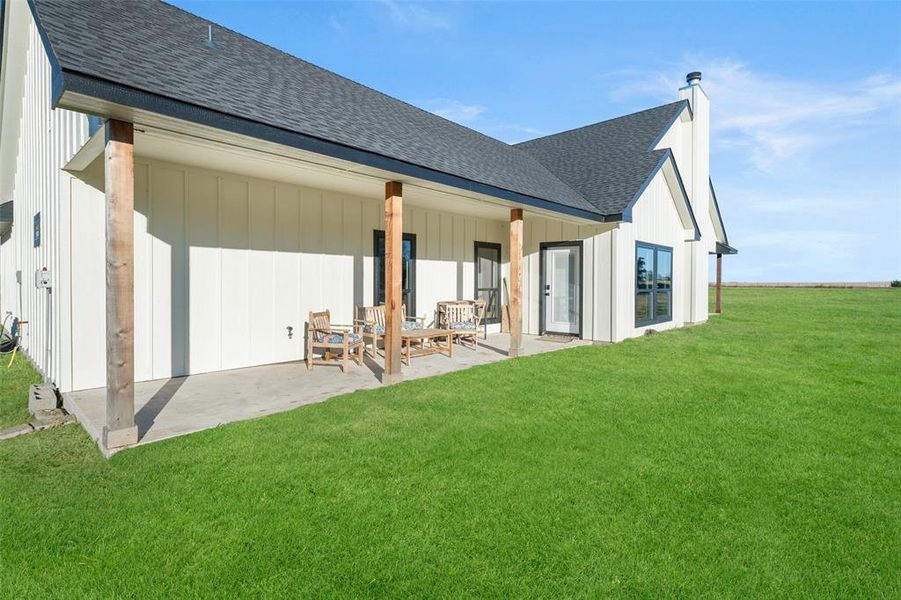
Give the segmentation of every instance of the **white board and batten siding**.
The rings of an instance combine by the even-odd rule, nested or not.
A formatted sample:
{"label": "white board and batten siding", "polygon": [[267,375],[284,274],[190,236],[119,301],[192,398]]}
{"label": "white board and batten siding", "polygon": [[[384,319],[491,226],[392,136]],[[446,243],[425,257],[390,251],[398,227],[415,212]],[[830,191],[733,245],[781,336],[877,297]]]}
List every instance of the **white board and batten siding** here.
{"label": "white board and batten siding", "polygon": [[[304,329],[308,311],[330,309],[335,323],[351,323],[355,306],[374,304],[374,231],[384,228],[384,204],[381,198],[366,198],[139,158],[135,169],[135,346],[136,380],[140,381],[303,359]],[[582,295],[582,338],[600,341],[615,341],[641,334],[642,328],[634,328],[634,242],[640,240],[674,247],[674,321],[654,326],[656,330],[682,325],[687,299],[686,236],[663,173],[658,174],[634,208],[632,224],[577,225],[526,214],[524,226],[523,303],[525,333],[540,333],[540,243],[581,240],[583,252]],[[432,322],[437,301],[473,297],[475,241],[499,243],[502,249],[502,276],[509,282],[509,223],[422,208],[408,203],[404,210],[404,232],[416,235],[416,314]],[[73,390],[104,385],[102,321],[104,305],[97,301],[97,290],[103,289],[103,217],[102,166],[99,161],[72,183],[73,236],[85,242],[73,246],[73,340],[86,351],[72,354]]]}
{"label": "white board and batten siding", "polygon": [[[632,223],[623,223],[610,233],[612,244],[613,292],[612,327],[611,342],[641,335],[648,329],[660,331],[677,327],[691,321],[693,277],[692,253],[699,242],[685,241],[694,237],[694,232],[684,228],[662,169],[654,177],[632,209]],[[639,327],[635,326],[636,242],[644,242],[673,248],[672,321]]]}
{"label": "white board and batten siding", "polygon": [[[366,198],[139,158],[135,170],[135,378],[139,381],[303,359],[304,327],[309,311],[329,309],[335,323],[352,323],[355,306],[374,304],[374,231],[384,229],[384,202],[378,198]],[[474,242],[500,243],[502,248],[502,277],[509,278],[509,224],[505,221],[485,219],[422,208],[408,203],[404,208],[404,232],[416,235],[416,313],[432,323],[438,301],[474,297]],[[104,386],[103,304],[97,298],[104,285],[102,164],[98,161],[71,184],[72,237],[83,241],[72,247],[73,282],[72,287],[73,338],[83,351],[72,355],[72,390]],[[526,218],[524,271],[526,330],[535,334],[538,329],[538,243],[585,238],[584,307],[594,307],[593,235],[600,227],[571,225],[540,218]],[[586,337],[592,338],[593,313],[584,319]]]}
{"label": "white board and batten siding", "polygon": [[[9,32],[5,59],[11,62],[22,61],[24,69],[16,74],[21,80],[5,80],[4,117],[16,124],[3,134],[16,136],[15,163],[3,167],[14,173],[11,197],[0,200],[14,200],[14,223],[10,237],[0,245],[0,318],[8,312],[29,323],[22,328],[21,347],[45,376],[52,381],[69,381],[68,360],[63,359],[71,350],[68,307],[69,244],[68,207],[57,200],[66,194],[69,178],[61,169],[88,138],[88,122],[84,115],[61,109],[51,110],[51,67],[29,9],[24,1],[8,3],[7,13]],[[45,268],[51,273],[52,291],[35,287],[35,271]],[[40,214],[40,245],[35,245],[35,217]]]}

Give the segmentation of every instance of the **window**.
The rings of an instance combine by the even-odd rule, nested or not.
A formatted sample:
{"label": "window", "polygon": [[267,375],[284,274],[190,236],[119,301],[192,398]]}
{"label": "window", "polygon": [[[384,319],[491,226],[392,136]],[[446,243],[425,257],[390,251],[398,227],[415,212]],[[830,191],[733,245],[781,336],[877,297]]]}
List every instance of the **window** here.
{"label": "window", "polygon": [[490,324],[500,322],[500,294],[501,272],[501,244],[476,241],[474,246],[475,274],[475,283],[474,287],[476,299],[482,299],[486,301],[485,322]]}
{"label": "window", "polygon": [[[416,315],[415,298],[415,271],[416,249],[416,236],[412,234],[403,234],[402,249],[402,287],[401,291],[407,314]],[[377,229],[374,233],[374,305],[380,305],[385,303],[385,232]]]}
{"label": "window", "polygon": [[672,320],[672,248],[639,242],[636,246],[636,281],[635,320],[636,326],[640,326],[668,321]]}

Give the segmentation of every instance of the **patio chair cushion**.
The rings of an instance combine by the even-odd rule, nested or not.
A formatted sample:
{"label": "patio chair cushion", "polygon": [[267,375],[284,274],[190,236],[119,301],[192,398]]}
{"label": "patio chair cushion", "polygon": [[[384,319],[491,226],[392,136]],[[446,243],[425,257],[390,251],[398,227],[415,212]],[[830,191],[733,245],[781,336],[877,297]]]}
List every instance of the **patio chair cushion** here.
{"label": "patio chair cushion", "polygon": [[[343,335],[338,333],[330,333],[326,334],[318,333],[316,341],[323,343],[335,344],[339,344],[343,343]],[[354,333],[348,333],[348,344],[354,344],[360,342],[362,337]]]}
{"label": "patio chair cushion", "polygon": [[475,322],[469,321],[465,322],[454,322],[450,323],[450,329],[457,330],[476,330],[476,326]]}
{"label": "patio chair cushion", "polygon": [[[363,332],[369,334],[384,335],[385,329],[383,325],[373,325],[369,324],[363,326]],[[422,329],[422,325],[416,321],[404,321],[402,324],[402,330],[409,331]]]}

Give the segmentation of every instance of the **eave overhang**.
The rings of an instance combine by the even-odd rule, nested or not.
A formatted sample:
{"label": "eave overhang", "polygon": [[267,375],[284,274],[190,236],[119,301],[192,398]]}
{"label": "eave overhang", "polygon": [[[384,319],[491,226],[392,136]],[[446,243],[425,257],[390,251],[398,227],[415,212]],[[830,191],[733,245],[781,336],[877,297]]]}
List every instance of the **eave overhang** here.
{"label": "eave overhang", "polygon": [[338,159],[479,194],[490,196],[518,204],[593,222],[607,222],[604,215],[472,180],[376,153],[262,123],[236,115],[232,115],[67,69],[61,67],[32,0],[27,0],[51,65],[51,92],[53,106],[106,118],[117,118],[115,113],[99,111],[84,99],[91,99],[119,107],[149,112]]}
{"label": "eave overhang", "polygon": [[711,253],[712,254],[734,255],[738,253],[738,250],[732,247],[727,244],[716,242],[716,251]]}

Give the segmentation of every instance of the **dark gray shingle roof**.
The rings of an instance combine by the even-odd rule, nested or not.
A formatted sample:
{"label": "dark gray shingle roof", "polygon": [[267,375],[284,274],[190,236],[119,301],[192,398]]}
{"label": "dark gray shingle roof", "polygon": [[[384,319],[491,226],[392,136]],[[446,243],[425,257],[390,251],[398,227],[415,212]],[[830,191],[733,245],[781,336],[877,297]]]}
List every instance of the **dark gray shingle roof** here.
{"label": "dark gray shingle roof", "polygon": [[534,156],[556,175],[576,190],[605,215],[622,214],[668,154],[667,150],[652,150],[662,135],[688,105],[686,100],[676,102],[591,125],[521,143],[515,146]]}
{"label": "dark gray shingle roof", "polygon": [[[619,217],[665,158],[666,151],[650,149],[688,103],[682,101],[512,146],[437,116],[232,31],[213,24],[215,48],[206,47],[208,21],[157,0],[30,0],[45,41],[61,76],[62,91],[70,88],[89,95],[92,90],[122,89],[126,101],[136,97],[132,89],[163,99],[161,106],[177,103],[189,117],[199,110],[253,124],[351,149],[358,156],[382,157],[451,177],[450,184],[480,190],[468,182],[538,200],[580,216]],[[84,80],[90,81],[89,91],[76,87]]]}
{"label": "dark gray shingle roof", "polygon": [[33,0],[41,28],[64,75],[70,71],[227,114],[351,147],[597,215],[598,210],[528,153],[364,86],[237,33],[214,25],[215,50],[205,46],[209,21],[157,0],[123,2],[87,0]]}

